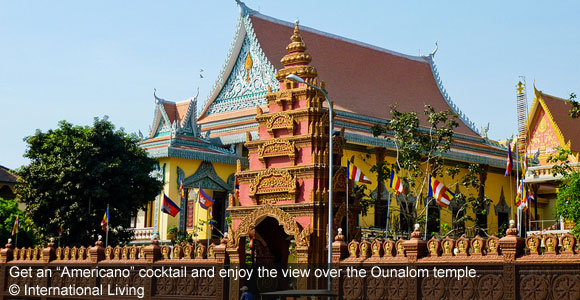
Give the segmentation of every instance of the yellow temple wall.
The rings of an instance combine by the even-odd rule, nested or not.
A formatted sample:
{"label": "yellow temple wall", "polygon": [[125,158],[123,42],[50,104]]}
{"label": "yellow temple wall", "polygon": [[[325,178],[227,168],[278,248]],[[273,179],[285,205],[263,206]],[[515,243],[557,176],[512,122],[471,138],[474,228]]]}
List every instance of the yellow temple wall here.
{"label": "yellow temple wall", "polygon": [[[502,188],[503,188],[505,200],[508,206],[512,207],[511,212],[510,219],[515,218],[515,204],[513,200],[515,196],[515,184],[511,186],[509,177],[504,177],[504,173],[498,173],[502,170],[498,170],[495,172],[488,172],[486,181],[485,194],[492,200],[487,215],[488,233],[492,234],[496,234],[498,230],[498,217],[495,212],[495,205],[499,204]],[[371,191],[375,190],[377,186],[376,174],[369,171],[376,162],[376,155],[373,153],[367,153],[354,150],[345,149],[342,159],[342,165],[346,167],[346,161],[354,156],[356,166],[361,169],[364,174],[368,176],[372,184],[367,185],[367,189]],[[375,223],[375,211],[374,207],[370,207],[366,216],[360,215],[359,222],[361,227],[374,227]],[[445,176],[440,180],[449,187],[451,191],[455,191],[457,181],[468,172],[463,168],[460,173],[453,179],[449,176]],[[440,208],[440,215],[441,224],[452,224],[452,212],[450,208]],[[389,211],[396,211],[399,207],[396,200],[392,199],[390,204]],[[390,163],[395,163],[395,157],[388,156],[384,159]],[[470,188],[469,194],[476,196],[479,191]],[[466,213],[475,218],[475,214],[470,210]],[[460,189],[464,194],[466,187],[460,186]],[[473,222],[467,222],[465,226],[473,226]],[[424,192],[426,197],[428,190],[428,186],[426,186]],[[388,181],[384,184],[388,187]],[[515,179],[511,179],[515,182]]]}
{"label": "yellow temple wall", "polygon": [[[180,158],[171,157],[169,158],[162,158],[158,159],[160,165],[166,164],[165,169],[165,180],[163,192],[179,206],[181,204],[177,180],[177,167],[182,169],[186,178],[194,174],[200,166],[202,161]],[[161,240],[167,239],[167,230],[172,226],[179,226],[180,214],[186,213],[183,209],[174,218],[168,214],[161,212],[161,205],[160,203],[158,215],[159,216],[158,229]],[[196,222],[201,219],[204,224],[203,226],[198,226],[197,239],[207,239],[209,226],[207,223],[209,216],[209,211],[201,208],[197,202],[194,210],[196,212]],[[236,171],[236,166],[227,164],[213,162],[212,164],[218,176],[223,180],[227,182],[228,177]],[[211,197],[213,197],[213,190],[204,190]],[[191,192],[198,193],[198,188],[193,188]]]}

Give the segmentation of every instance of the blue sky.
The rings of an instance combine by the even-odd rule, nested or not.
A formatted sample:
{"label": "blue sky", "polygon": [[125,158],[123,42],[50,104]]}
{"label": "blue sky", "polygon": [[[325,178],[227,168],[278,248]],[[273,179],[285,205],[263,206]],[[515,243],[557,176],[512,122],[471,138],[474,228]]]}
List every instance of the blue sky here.
{"label": "blue sky", "polygon": [[[25,151],[24,137],[34,134],[36,129],[45,130],[56,127],[59,119],[78,124],[91,124],[94,117],[107,115],[113,123],[129,132],[147,132],[153,116],[153,87],[165,99],[180,101],[194,95],[196,88],[200,88],[200,101],[204,101],[224,61],[232,39],[239,11],[234,1],[0,1],[0,164],[14,169],[28,162],[22,156]],[[580,9],[580,4],[572,1],[424,1],[253,1],[245,1],[248,6],[270,16],[289,21],[299,18],[303,25],[407,54],[428,54],[434,47],[434,41],[439,40],[439,49],[435,58],[443,83],[452,99],[479,128],[490,121],[489,137],[504,140],[516,131],[515,86],[520,75],[527,76],[529,103],[533,99],[532,83],[545,92],[567,98],[570,92],[580,93],[580,27],[577,14]],[[204,68],[204,79],[199,78],[199,68]]]}

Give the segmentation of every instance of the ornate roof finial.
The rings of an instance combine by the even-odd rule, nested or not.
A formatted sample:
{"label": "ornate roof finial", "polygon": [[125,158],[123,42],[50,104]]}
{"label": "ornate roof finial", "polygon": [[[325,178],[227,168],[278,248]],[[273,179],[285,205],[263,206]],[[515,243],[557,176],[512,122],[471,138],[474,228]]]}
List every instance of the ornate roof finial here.
{"label": "ornate roof finial", "polygon": [[307,48],[300,33],[299,24],[298,19],[295,23],[294,31],[290,39],[291,40],[290,44],[286,48],[288,54],[281,59],[281,62],[284,66],[284,68],[279,70],[276,75],[276,78],[280,81],[285,80],[286,76],[290,74],[295,74],[303,78],[313,78],[317,77],[317,70],[308,64],[312,61],[311,55],[305,52]]}
{"label": "ornate roof finial", "polygon": [[438,49],[438,41],[435,42],[435,47],[433,51],[428,55],[431,57],[433,57],[436,53]]}

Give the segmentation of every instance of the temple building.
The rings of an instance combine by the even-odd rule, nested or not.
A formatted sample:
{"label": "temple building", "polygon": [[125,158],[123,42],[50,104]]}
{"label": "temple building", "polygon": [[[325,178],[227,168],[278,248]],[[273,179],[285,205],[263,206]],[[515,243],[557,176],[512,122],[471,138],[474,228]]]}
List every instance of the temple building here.
{"label": "temple building", "polygon": [[[196,114],[197,97],[177,103],[154,97],[156,103],[153,126],[141,145],[160,162],[159,176],[166,182],[164,192],[184,209],[175,218],[160,212],[161,194],[135,222],[136,231],[146,231],[145,237],[156,231],[165,240],[167,228],[173,225],[188,231],[204,229],[199,238],[207,238],[207,213],[194,205],[198,187],[210,191],[215,200],[214,219],[219,215],[218,226],[225,230],[225,216],[230,215],[232,230],[236,232],[245,217],[260,209],[276,210],[279,216],[292,215],[300,226],[286,232],[301,234],[310,225],[310,242],[325,240],[321,223],[327,216],[313,208],[327,196],[328,187],[323,184],[327,153],[323,136],[328,134],[327,122],[327,101],[303,86],[288,82],[283,75],[292,73],[289,69],[311,68],[316,73],[295,73],[327,91],[334,104],[334,129],[337,134],[337,156],[335,177],[348,158],[353,158],[357,166],[371,178],[368,188],[377,202],[363,217],[356,202],[348,210],[340,206],[347,189],[337,186],[335,225],[344,228],[354,236],[376,231],[384,231],[387,223],[392,232],[403,232],[405,220],[399,217],[400,200],[373,177],[370,169],[378,161],[395,162],[395,145],[389,140],[371,135],[371,127],[388,122],[390,105],[397,104],[400,111],[423,111],[426,104],[431,105],[437,111],[450,110],[459,117],[451,151],[443,154],[449,165],[479,164],[487,169],[484,194],[493,200],[485,214],[477,215],[477,220],[490,233],[496,233],[499,227],[515,216],[514,202],[515,188],[509,177],[504,177],[507,149],[478,131],[476,127],[452,101],[442,83],[434,61],[436,50],[424,56],[407,55],[303,26],[266,16],[239,2],[240,15],[228,55],[200,113]],[[451,223],[454,207],[442,209],[435,204],[428,209],[435,214],[430,223],[430,232],[438,232],[442,223]],[[254,184],[269,176],[290,181],[285,188],[274,193],[262,193]],[[249,225],[260,226],[261,221],[282,224],[282,219],[271,220],[260,215]],[[184,186],[190,193],[182,198],[179,194],[178,178],[184,178]],[[240,185],[240,197],[233,197],[236,175]],[[426,117],[420,114],[421,125],[427,125]],[[455,183],[447,177],[442,180],[447,184]],[[344,227],[348,214],[349,228]],[[205,226],[198,226],[200,218]]]}
{"label": "temple building", "polygon": [[0,165],[0,197],[7,200],[11,200],[16,198],[14,187],[17,181],[17,176],[9,169],[5,167]]}
{"label": "temple building", "polygon": [[579,159],[580,151],[580,119],[573,119],[569,116],[569,112],[572,107],[570,101],[544,93],[534,87],[534,93],[535,97],[529,113],[527,126],[528,138],[526,150],[527,155],[531,160],[531,165],[527,170],[524,176],[524,182],[534,195],[535,202],[528,203],[528,208],[532,219],[529,223],[529,234],[540,232],[547,233],[559,233],[571,229],[571,226],[553,215],[559,185],[561,184],[562,174],[553,175],[552,170],[553,163],[547,161],[548,157],[559,152],[558,148],[570,150],[572,154],[568,156],[569,166],[577,171],[580,167]]}

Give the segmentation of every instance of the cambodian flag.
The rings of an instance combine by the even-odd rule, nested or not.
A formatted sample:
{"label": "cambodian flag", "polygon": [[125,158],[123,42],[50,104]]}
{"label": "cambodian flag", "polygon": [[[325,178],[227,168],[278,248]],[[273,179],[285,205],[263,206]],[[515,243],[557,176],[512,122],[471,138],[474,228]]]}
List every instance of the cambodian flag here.
{"label": "cambodian flag", "polygon": [[239,190],[240,188],[237,176],[236,175],[235,184],[235,198],[238,199],[239,199]]}
{"label": "cambodian flag", "polygon": [[164,197],[162,206],[161,211],[170,215],[173,217],[174,217],[179,213],[181,209],[166,195],[164,193]]}
{"label": "cambodian flag", "polygon": [[507,176],[511,175],[513,161],[512,160],[511,146],[508,142],[508,156],[507,161],[505,175],[503,176]]}
{"label": "cambodian flag", "polygon": [[199,197],[198,197],[201,208],[206,209],[206,210],[214,204],[214,200],[208,195],[200,188],[199,191]]}

